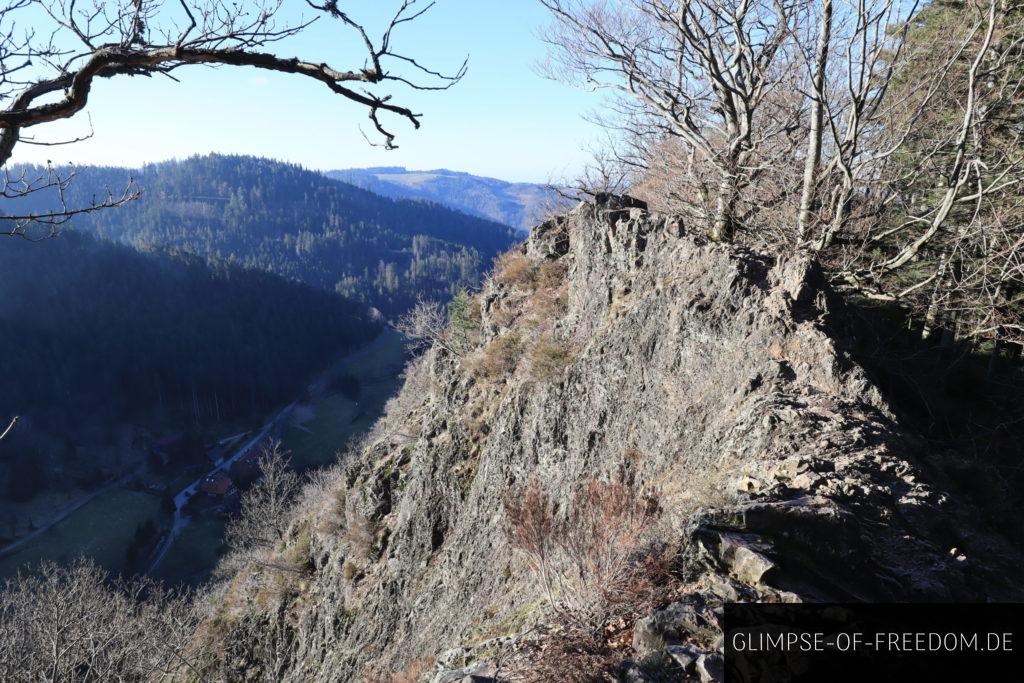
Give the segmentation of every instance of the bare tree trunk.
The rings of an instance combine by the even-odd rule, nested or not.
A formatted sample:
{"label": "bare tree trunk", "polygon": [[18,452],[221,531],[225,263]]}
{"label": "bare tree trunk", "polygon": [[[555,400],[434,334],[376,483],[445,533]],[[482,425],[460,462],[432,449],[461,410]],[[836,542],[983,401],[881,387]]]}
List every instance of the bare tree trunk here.
{"label": "bare tree trunk", "polygon": [[948,267],[948,257],[946,253],[943,253],[940,258],[937,274],[930,298],[928,307],[925,314],[924,322],[921,333],[921,340],[927,340],[932,336],[935,326],[938,321],[940,312],[940,305],[939,301],[942,291],[946,284],[946,271]]}
{"label": "bare tree trunk", "polygon": [[716,242],[729,242],[732,238],[734,227],[734,220],[737,189],[737,180],[735,174],[730,171],[723,174],[718,187],[715,205],[715,210],[710,235],[711,239]]}
{"label": "bare tree trunk", "polygon": [[798,218],[798,247],[804,242],[808,231],[816,192],[817,172],[821,157],[823,129],[823,115],[826,95],[825,90],[826,73],[831,36],[833,9],[832,0],[824,0],[816,49],[812,91],[812,104],[807,156],[805,162],[802,190]]}

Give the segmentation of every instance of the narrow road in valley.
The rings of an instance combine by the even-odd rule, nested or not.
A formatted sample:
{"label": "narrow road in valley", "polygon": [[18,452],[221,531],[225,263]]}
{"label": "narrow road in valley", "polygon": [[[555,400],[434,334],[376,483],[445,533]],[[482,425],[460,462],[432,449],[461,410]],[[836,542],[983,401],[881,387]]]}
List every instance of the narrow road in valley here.
{"label": "narrow road in valley", "polygon": [[157,568],[176,539],[187,525],[189,520],[183,511],[186,504],[198,491],[201,484],[204,479],[219,472],[228,472],[233,464],[246,455],[262,441],[273,430],[282,424],[287,419],[297,402],[293,401],[276,414],[262,429],[259,433],[241,447],[230,457],[221,459],[213,468],[198,478],[179,492],[174,498],[175,508],[172,527],[156,552],[153,560],[148,568],[146,573],[151,573]]}
{"label": "narrow road in valley", "polygon": [[[184,488],[174,498],[175,508],[172,527],[155,552],[147,571],[150,575],[160,564],[182,531],[189,524],[189,518],[184,513],[184,508],[188,502],[198,491],[203,479],[219,472],[227,472],[233,464],[246,455],[275,429],[282,426],[291,415],[299,401],[294,401],[282,409],[251,439],[243,445],[228,458],[220,460],[213,468]],[[361,354],[371,353],[387,342],[388,330],[384,329],[379,335],[366,344],[346,354],[314,378],[307,388],[307,393],[312,396],[322,394],[336,377],[340,369],[347,362]]]}

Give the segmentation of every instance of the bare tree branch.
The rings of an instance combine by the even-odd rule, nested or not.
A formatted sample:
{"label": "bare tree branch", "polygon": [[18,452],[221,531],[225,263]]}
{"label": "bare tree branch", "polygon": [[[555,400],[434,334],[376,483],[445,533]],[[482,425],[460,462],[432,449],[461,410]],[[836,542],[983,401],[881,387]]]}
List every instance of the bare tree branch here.
{"label": "bare tree branch", "polygon": [[[88,106],[96,79],[158,75],[171,77],[180,68],[195,65],[249,67],[308,78],[321,83],[335,94],[364,108],[385,149],[395,149],[396,136],[384,116],[401,118],[418,130],[422,115],[395,101],[392,93],[378,91],[387,82],[418,90],[446,90],[460,81],[467,71],[465,61],[452,75],[423,66],[416,58],[399,53],[394,46],[395,29],[420,18],[435,5],[403,0],[378,40],[336,0],[319,3],[308,0],[303,4],[317,15],[289,23],[280,19],[285,0],[177,0],[176,4],[150,0],[100,0],[79,8],[74,0],[17,0],[0,10],[0,166],[7,164],[18,142],[55,145],[22,135],[28,129],[61,120],[72,119]],[[356,68],[336,68],[326,63],[273,52],[268,47],[301,33],[321,17],[332,17],[356,36],[366,53],[364,65]],[[0,210],[0,221],[15,225],[0,234],[24,236],[26,225],[36,222],[52,226],[79,214],[119,205],[136,197],[128,191],[85,207],[70,207],[59,219],[56,214],[41,216]],[[24,30],[16,20],[25,15],[41,25]],[[40,16],[49,18],[49,25],[39,21]]]}
{"label": "bare tree branch", "polygon": [[7,426],[1,434],[0,432],[0,440],[2,440],[9,434],[16,424],[20,416],[13,416]]}

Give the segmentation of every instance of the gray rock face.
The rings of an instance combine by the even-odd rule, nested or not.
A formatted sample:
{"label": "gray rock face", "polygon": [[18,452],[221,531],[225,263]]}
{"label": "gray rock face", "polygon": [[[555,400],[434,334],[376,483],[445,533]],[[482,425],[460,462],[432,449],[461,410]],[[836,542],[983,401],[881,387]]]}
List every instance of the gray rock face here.
{"label": "gray rock face", "polygon": [[701,654],[696,663],[696,670],[702,683],[721,683],[725,679],[724,670],[724,660],[722,655],[715,653]]}
{"label": "gray rock face", "polygon": [[[1012,589],[994,579],[1009,556],[1007,548],[956,515],[969,515],[921,465],[920,454],[903,438],[890,409],[859,367],[846,358],[829,331],[827,297],[813,266],[797,261],[779,264],[743,249],[713,244],[686,234],[677,220],[610,203],[581,205],[567,216],[537,228],[521,253],[534,263],[559,262],[568,274],[567,306],[543,321],[549,336],[572,350],[571,361],[551,378],[534,380],[524,357],[501,379],[482,380],[468,369],[469,360],[434,347],[410,370],[407,384],[349,472],[343,498],[346,519],[369,519],[376,533],[372,551],[359,555],[345,532],[313,532],[315,570],[300,592],[282,599],[287,626],[274,676],[284,681],[342,681],[406,671],[417,659],[441,657],[440,669],[470,671],[471,660],[497,656],[496,636],[519,634],[544,617],[544,592],[506,541],[502,496],[534,478],[558,501],[570,501],[582,481],[625,473],[639,485],[657,489],[669,520],[666,541],[684,540],[683,560],[703,587],[701,598],[640,621],[634,637],[635,650],[662,651],[708,623],[701,609],[732,599],[812,600],[827,599],[984,599]],[[521,326],[530,294],[522,283],[493,281],[483,291],[478,347]],[[721,656],[706,651],[691,661],[702,680],[721,680]],[[265,613],[255,600],[235,628],[259,629]],[[260,656],[235,642],[231,657],[259,671]],[[347,561],[361,564],[355,581],[344,578]],[[949,555],[955,546],[967,561]]]}
{"label": "gray rock face", "polygon": [[641,661],[652,664],[664,663],[667,655],[676,658],[679,651],[671,648],[678,646],[691,647],[684,642],[687,636],[693,636],[705,640],[718,630],[717,620],[707,609],[688,602],[680,601],[654,611],[648,616],[637,620],[633,628],[633,649]]}
{"label": "gray rock face", "polygon": [[673,645],[666,647],[666,651],[671,657],[677,667],[685,673],[691,673],[694,669],[699,658],[705,654],[698,648],[688,643],[680,645]]}

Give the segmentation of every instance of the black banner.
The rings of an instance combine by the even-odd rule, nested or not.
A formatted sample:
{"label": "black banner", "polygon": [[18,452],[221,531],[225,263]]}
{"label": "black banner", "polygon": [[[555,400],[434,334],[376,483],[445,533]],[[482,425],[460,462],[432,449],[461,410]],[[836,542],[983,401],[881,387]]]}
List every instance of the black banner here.
{"label": "black banner", "polygon": [[728,604],[725,609],[725,683],[763,683],[873,681],[964,683],[971,681],[1024,681],[1024,604],[750,604]]}

